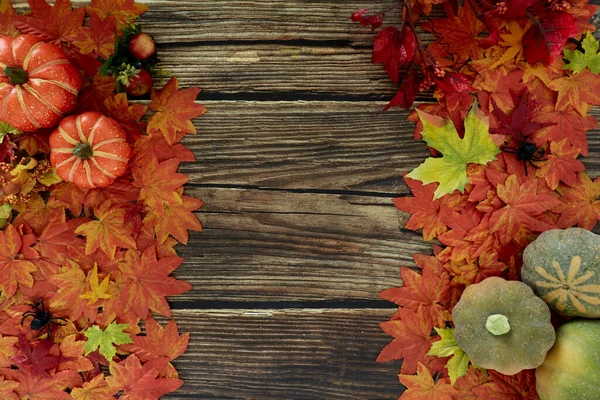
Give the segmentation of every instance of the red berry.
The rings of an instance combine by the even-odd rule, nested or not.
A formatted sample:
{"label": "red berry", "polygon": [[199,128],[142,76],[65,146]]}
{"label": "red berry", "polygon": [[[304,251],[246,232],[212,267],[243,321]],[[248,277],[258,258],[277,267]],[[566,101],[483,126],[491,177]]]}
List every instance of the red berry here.
{"label": "red berry", "polygon": [[130,84],[124,88],[129,95],[136,96],[141,96],[149,93],[153,86],[153,78],[151,74],[145,69],[141,69],[138,74],[130,78]]}
{"label": "red berry", "polygon": [[144,33],[139,33],[134,35],[129,42],[129,51],[132,56],[140,60],[146,60],[156,52],[156,47],[154,42],[152,38],[148,35]]}

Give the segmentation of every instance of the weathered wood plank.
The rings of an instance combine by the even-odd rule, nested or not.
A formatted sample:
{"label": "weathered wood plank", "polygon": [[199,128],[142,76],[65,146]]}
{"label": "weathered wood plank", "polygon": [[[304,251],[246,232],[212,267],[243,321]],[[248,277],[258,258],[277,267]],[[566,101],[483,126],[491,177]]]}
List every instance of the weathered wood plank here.
{"label": "weathered wood plank", "polygon": [[393,399],[400,395],[402,387],[397,379],[399,363],[377,364],[375,360],[378,353],[391,339],[379,329],[378,323],[390,318],[394,309],[382,310],[285,309],[281,310],[175,310],[174,315],[181,332],[191,331],[190,347],[175,363],[185,384],[179,391],[164,398],[241,399]]}
{"label": "weathered wood plank", "polygon": [[201,188],[188,188],[188,193],[206,202],[199,215],[205,231],[190,238],[190,245],[177,248],[185,260],[175,275],[193,284],[192,291],[177,297],[177,301],[297,301],[380,300],[378,292],[388,287],[401,284],[398,267],[415,265],[410,255],[419,252],[431,253],[431,243],[424,243],[419,233],[402,229],[408,216],[392,206],[390,198],[363,196],[281,192],[277,191]]}

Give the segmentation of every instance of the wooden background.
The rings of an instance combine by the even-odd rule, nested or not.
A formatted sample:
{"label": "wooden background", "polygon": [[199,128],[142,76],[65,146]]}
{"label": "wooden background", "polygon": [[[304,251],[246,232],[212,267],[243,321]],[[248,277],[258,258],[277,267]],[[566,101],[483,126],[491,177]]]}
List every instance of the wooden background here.
{"label": "wooden background", "polygon": [[[199,135],[184,139],[199,161],[181,167],[191,178],[186,192],[206,202],[198,214],[205,231],[192,235],[189,245],[178,248],[185,261],[175,275],[193,284],[193,290],[170,301],[181,332],[191,331],[189,350],[175,362],[186,385],[166,399],[396,399],[403,390],[397,379],[400,363],[377,364],[377,354],[391,339],[377,327],[395,312],[394,305],[379,299],[378,291],[401,284],[399,266],[413,266],[412,253],[430,253],[432,244],[424,242],[420,234],[403,229],[408,216],[392,207],[391,198],[410,194],[400,175],[418,165],[428,154],[423,143],[412,141],[412,124],[406,121],[406,111],[379,112],[396,91],[380,65],[371,65],[373,33],[348,19],[353,11],[366,6],[376,12],[394,6],[396,0],[177,0],[167,1],[143,0],[151,9],[140,19],[145,31],[156,37],[162,66],[180,78],[182,86],[200,86],[203,90],[198,99],[209,111],[195,122]],[[597,153],[600,137],[597,131],[590,133],[590,156],[586,162],[591,177],[599,176]]]}

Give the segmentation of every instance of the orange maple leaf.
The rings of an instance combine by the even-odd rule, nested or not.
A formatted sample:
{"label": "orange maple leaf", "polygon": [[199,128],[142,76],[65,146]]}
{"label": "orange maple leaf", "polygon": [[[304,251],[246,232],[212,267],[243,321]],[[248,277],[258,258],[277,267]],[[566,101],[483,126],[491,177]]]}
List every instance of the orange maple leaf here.
{"label": "orange maple leaf", "polygon": [[85,294],[89,288],[89,284],[85,273],[78,263],[72,260],[67,260],[66,265],[60,268],[60,272],[53,275],[47,280],[58,287],[58,291],[53,295],[50,305],[53,310],[60,311],[59,314],[66,314],[71,320],[76,321],[83,315],[92,321],[96,320],[97,311],[97,307],[89,307],[88,302],[81,299],[81,296]]}
{"label": "orange maple leaf", "polygon": [[183,259],[179,257],[168,257],[157,260],[155,247],[148,247],[141,255],[135,250],[128,250],[123,259],[118,262],[118,267],[123,278],[122,283],[123,287],[119,297],[120,302],[124,311],[133,310],[138,317],[144,319],[148,317],[149,310],[155,311],[165,316],[171,316],[170,308],[166,300],[166,296],[181,294],[191,289],[191,285],[186,282],[178,280],[168,275],[182,263]]}
{"label": "orange maple leaf", "polygon": [[10,0],[0,0],[0,35],[11,36],[17,37],[20,33],[14,26],[13,21],[14,16],[17,15],[12,5]]}
{"label": "orange maple leaf", "polygon": [[113,18],[108,18],[101,22],[97,14],[91,14],[89,21],[89,26],[79,28],[75,37],[73,43],[79,50],[82,54],[89,54],[94,57],[100,57],[107,59],[114,53],[115,47],[115,31],[116,23]]}
{"label": "orange maple leaf", "polygon": [[576,225],[584,229],[592,230],[600,218],[600,200],[597,199],[600,195],[600,176],[592,181],[584,171],[577,173],[577,180],[575,185],[571,186],[560,184],[556,191],[561,195],[560,199],[561,203],[552,210],[560,214],[557,224],[560,228],[568,228]]}
{"label": "orange maple leaf", "polygon": [[5,377],[0,375],[0,398],[4,400],[19,400],[19,396],[16,394],[15,389],[19,387],[20,383],[12,380],[6,380]]}
{"label": "orange maple leaf", "polygon": [[[13,363],[11,359],[17,353],[17,349],[15,346],[19,338],[12,336],[5,336],[3,337],[0,333],[0,367],[10,367]],[[0,391],[0,400],[2,397]]]}
{"label": "orange maple leaf", "polygon": [[160,163],[156,162],[152,162],[146,165],[142,168],[137,167],[132,169],[134,178],[133,184],[137,187],[141,188],[139,198],[159,216],[162,217],[164,210],[163,204],[181,204],[183,201],[177,190],[190,179],[184,174],[176,173],[180,160],[176,159],[171,159]]}
{"label": "orange maple leaf", "polygon": [[163,135],[159,132],[154,132],[147,135],[140,135],[136,140],[133,147],[132,165],[142,168],[147,165],[156,161],[161,162],[169,159],[176,158],[182,161],[190,162],[194,162],[195,158],[192,152],[183,144],[177,143],[169,145]]}
{"label": "orange maple leaf", "polygon": [[28,287],[32,287],[34,282],[32,274],[37,271],[36,266],[30,261],[24,260],[22,255],[19,255],[23,244],[23,238],[15,226],[9,223],[0,234],[0,285],[2,288],[2,293],[5,297],[10,298],[16,293],[18,284]]}
{"label": "orange maple leaf", "polygon": [[489,376],[486,371],[475,367],[471,364],[468,368],[466,374],[458,379],[455,383],[454,387],[458,392],[456,399],[465,400],[482,400],[477,394],[473,393],[473,388],[491,381]]}
{"label": "orange maple leaf", "polygon": [[586,169],[582,162],[576,159],[579,154],[579,150],[570,144],[568,138],[565,138],[558,143],[554,142],[550,142],[550,152],[545,157],[545,161],[538,163],[538,168],[534,174],[538,177],[544,178],[549,187],[553,190],[557,188],[560,182],[563,182],[569,186],[575,185],[577,180],[577,173]]}
{"label": "orange maple leaf", "polygon": [[44,0],[28,0],[32,12],[32,16],[20,15],[14,16],[14,26],[25,34],[32,34],[41,38],[45,41],[59,45],[63,42],[68,42],[72,40],[78,28],[83,25],[85,14],[85,9],[81,7],[73,9],[70,0],[56,0],[53,7]]}
{"label": "orange maple leaf", "polygon": [[168,361],[167,357],[157,358],[147,362],[142,366],[134,353],[119,363],[110,363],[110,376],[106,376],[106,381],[110,387],[122,393],[119,398],[123,400],[157,399],[164,395],[177,389],[183,384],[182,380],[169,378],[158,378],[159,372],[164,369]]}
{"label": "orange maple leaf", "polygon": [[400,396],[399,400],[453,400],[457,392],[449,383],[448,378],[438,378],[436,383],[433,378],[431,372],[426,366],[419,362],[417,371],[417,375],[399,374],[399,381],[408,389]]}
{"label": "orange maple leaf", "polygon": [[90,5],[85,8],[90,15],[96,15],[102,22],[107,18],[112,17],[115,21],[119,31],[131,23],[141,15],[148,10],[148,7],[140,3],[136,3],[132,0],[92,0]]}
{"label": "orange maple leaf", "polygon": [[28,226],[30,226],[36,235],[40,235],[49,222],[51,217],[56,210],[62,210],[64,214],[64,209],[69,204],[51,197],[46,201],[43,200],[42,196],[36,193],[32,193],[30,199],[27,201],[25,210],[20,213],[14,223],[26,222]]}
{"label": "orange maple leaf", "polygon": [[473,388],[472,392],[476,394],[479,398],[489,400],[540,400],[536,390],[535,375],[535,370],[524,370],[515,375],[509,376],[504,375],[490,369],[488,372],[493,381],[484,383]]}
{"label": "orange maple leaf", "polygon": [[556,110],[563,110],[570,105],[578,111],[582,116],[586,115],[590,105],[600,105],[600,79],[586,68],[585,70],[567,77],[560,78],[552,81],[547,87],[558,92],[558,97],[556,105]]}
{"label": "orange maple leaf", "polygon": [[122,128],[132,137],[139,135],[144,131],[143,128],[144,124],[140,120],[146,112],[148,107],[140,104],[130,104],[126,93],[120,93],[109,97],[104,100],[104,105],[106,108],[108,116],[118,121]]}
{"label": "orange maple leaf", "polygon": [[132,228],[124,224],[125,208],[118,206],[112,206],[111,201],[105,201],[95,212],[96,220],[80,225],[74,232],[80,234],[86,237],[86,254],[90,254],[99,248],[111,259],[114,259],[117,247],[131,249],[136,249],[136,243],[132,236]]}
{"label": "orange maple leaf", "polygon": [[505,183],[497,186],[498,197],[504,202],[505,206],[493,212],[489,221],[491,233],[496,231],[502,243],[506,244],[513,240],[519,243],[524,241],[531,232],[541,232],[556,227],[543,218],[543,213],[561,204],[558,196],[545,185],[538,185],[537,179],[529,179],[520,184],[517,175],[512,175],[507,178]]}
{"label": "orange maple leaf", "polygon": [[205,113],[207,109],[202,105],[194,102],[200,90],[199,88],[190,88],[179,91],[179,83],[177,78],[171,78],[161,91],[153,90],[151,94],[151,98],[150,109],[157,112],[150,117],[148,124],[148,132],[151,133],[158,131],[162,132],[169,144],[177,142],[179,138],[177,133],[187,133],[196,134],[197,132],[191,120]]}
{"label": "orange maple leaf", "polygon": [[83,386],[72,389],[71,394],[74,400],[113,400],[115,395],[119,390],[108,386],[103,373],[96,376],[90,381],[83,383]]}
{"label": "orange maple leaf", "polygon": [[69,370],[58,372],[51,376],[47,374],[46,375],[36,374],[26,368],[21,368],[17,370],[6,368],[1,368],[0,374],[19,382],[20,384],[15,390],[20,398],[35,399],[72,400],[72,397],[64,391],[74,383],[81,379],[77,371]]}
{"label": "orange maple leaf", "polygon": [[202,231],[202,226],[192,211],[196,210],[202,206],[203,202],[197,199],[187,196],[182,196],[182,203],[163,203],[162,217],[151,211],[144,220],[144,224],[154,225],[158,243],[163,244],[170,234],[181,243],[187,244],[188,240],[188,230]]}

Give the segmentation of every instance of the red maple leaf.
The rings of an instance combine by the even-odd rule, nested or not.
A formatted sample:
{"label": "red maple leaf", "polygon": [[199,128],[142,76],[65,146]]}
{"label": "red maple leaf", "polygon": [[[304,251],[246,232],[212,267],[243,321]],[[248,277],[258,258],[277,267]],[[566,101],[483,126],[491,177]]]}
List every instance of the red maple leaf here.
{"label": "red maple leaf", "polygon": [[177,142],[179,138],[178,133],[189,133],[193,134],[197,133],[196,129],[190,120],[205,113],[207,108],[194,102],[200,91],[200,88],[191,88],[179,90],[179,84],[177,78],[171,78],[161,91],[153,90],[151,94],[151,98],[150,109],[156,112],[148,121],[148,133],[160,131],[165,137],[169,144]]}
{"label": "red maple leaf", "polygon": [[82,381],[77,371],[70,370],[59,372],[51,376],[40,375],[32,373],[29,369],[24,368],[19,370],[9,369],[1,369],[0,374],[6,377],[19,382],[19,386],[15,390],[20,398],[48,400],[72,400],[72,397],[64,390],[68,388],[76,386]]}
{"label": "red maple leaf", "polygon": [[85,8],[90,15],[95,15],[102,21],[108,18],[112,18],[115,20],[118,30],[121,31],[126,25],[130,24],[141,15],[148,10],[148,7],[142,4],[133,2],[135,0],[92,0],[90,5]]}
{"label": "red maple leaf", "polygon": [[549,64],[559,55],[562,54],[562,49],[569,38],[573,37],[579,33],[577,26],[574,19],[570,14],[561,12],[552,12],[544,19],[531,27],[525,34],[522,40],[525,58],[529,64],[534,64],[539,61]]}
{"label": "red maple leaf", "polygon": [[414,55],[417,46],[415,34],[407,24],[403,28],[401,33],[397,28],[392,26],[382,29],[375,38],[372,59],[373,64],[383,63],[386,71],[391,80],[397,84],[400,76],[399,72],[402,65],[408,65],[411,61]]}
{"label": "red maple leaf", "polygon": [[91,14],[89,21],[89,26],[78,28],[76,36],[72,43],[79,48],[79,51],[83,54],[88,54],[94,57],[100,57],[107,60],[114,53],[115,47],[115,31],[116,23],[113,18],[108,18],[101,22],[96,14]]}
{"label": "red maple leaf", "polygon": [[160,371],[164,369],[168,361],[167,357],[157,358],[147,362],[142,366],[134,353],[119,363],[110,363],[110,376],[106,376],[106,381],[110,387],[122,393],[118,398],[124,400],[138,400],[157,399],[164,395],[177,389],[183,384],[182,380],[169,378],[157,378]]}
{"label": "red maple leaf", "polygon": [[381,323],[380,326],[386,333],[394,337],[393,341],[383,348],[377,358],[377,362],[384,362],[394,360],[403,359],[401,370],[402,373],[412,374],[416,372],[418,363],[421,362],[427,364],[431,363],[432,359],[436,357],[426,355],[430,348],[434,338],[431,336],[433,325],[432,320],[428,318],[424,309],[419,307],[416,312],[408,309],[399,309],[397,315],[400,318],[394,320]]}
{"label": "red maple leaf", "polygon": [[577,173],[586,169],[580,160],[576,159],[580,150],[570,145],[568,138],[564,138],[560,143],[550,142],[550,153],[545,156],[545,161],[539,163],[539,167],[534,174],[538,177],[544,178],[549,187],[553,190],[557,188],[560,182],[562,182],[569,186],[574,186],[577,181]]}
{"label": "red maple leaf", "polygon": [[402,384],[406,386],[406,391],[403,392],[398,400],[454,400],[457,392],[449,383],[448,378],[439,378],[435,382],[430,371],[424,364],[419,363],[416,375],[399,374],[399,379]]}
{"label": "red maple leaf", "polygon": [[148,107],[140,104],[133,104],[129,103],[126,93],[121,93],[107,97],[104,101],[105,110],[109,117],[118,121],[122,128],[132,137],[139,135],[144,131],[144,124],[140,121],[146,112]]}
{"label": "red maple leaf", "polygon": [[488,370],[489,375],[492,379],[492,382],[487,382],[472,388],[472,392],[479,396],[480,398],[488,400],[539,400],[535,385],[535,370],[524,370],[515,375],[509,376],[504,375],[492,370]]}
{"label": "red maple leaf", "polygon": [[64,214],[64,208],[69,204],[51,197],[46,201],[38,194],[33,193],[27,203],[25,210],[20,213],[13,223],[17,224],[22,223],[27,223],[28,226],[32,228],[33,232],[37,235],[41,234],[42,230],[46,227],[49,222],[51,217],[56,210],[63,211]]}
{"label": "red maple leaf", "polygon": [[15,294],[18,286],[23,286],[32,287],[34,280],[32,275],[37,269],[35,265],[30,261],[23,259],[24,257],[20,253],[22,252],[23,238],[21,234],[14,225],[8,224],[0,234],[0,283],[3,295],[9,298]]}
{"label": "red maple leaf", "polygon": [[407,268],[401,268],[400,271],[402,278],[403,286],[398,288],[393,288],[382,291],[379,295],[384,299],[393,302],[400,306],[415,312],[421,307],[424,317],[436,327],[446,327],[446,321],[451,321],[451,316],[448,310],[447,305],[450,299],[449,282],[450,280],[448,274],[444,271],[437,272],[426,265],[424,265],[420,274]]}
{"label": "red maple leaf", "polygon": [[139,196],[139,200],[143,201],[148,207],[158,215],[162,217],[164,209],[163,204],[181,204],[183,201],[177,190],[190,179],[184,174],[176,173],[181,160],[175,159],[171,159],[160,163],[155,162],[140,168],[133,168],[133,173],[134,179],[133,184],[137,187],[141,188]]}
{"label": "red maple leaf", "polygon": [[195,158],[192,152],[183,144],[177,143],[169,145],[163,135],[159,132],[155,132],[147,135],[140,135],[136,140],[133,147],[132,165],[142,168],[146,165],[156,161],[161,162],[166,160],[175,158],[187,162],[194,162]]}
{"label": "red maple leaf", "polygon": [[131,310],[140,318],[144,319],[148,317],[149,310],[155,311],[165,316],[171,316],[170,308],[166,300],[166,296],[181,294],[191,289],[191,285],[186,282],[178,280],[168,275],[182,263],[183,259],[179,257],[168,257],[157,260],[156,251],[153,247],[149,247],[141,255],[135,250],[128,250],[123,258],[117,265],[123,278],[122,283],[124,287],[119,295],[119,303],[125,312]]}
{"label": "red maple leaf", "polygon": [[202,226],[196,216],[192,213],[203,205],[203,201],[187,196],[182,196],[182,203],[163,203],[163,209],[160,217],[156,212],[150,212],[145,220],[144,218],[144,223],[154,227],[156,233],[158,244],[163,244],[170,234],[181,243],[187,244],[188,240],[188,230],[202,231]]}
{"label": "red maple leaf", "polygon": [[561,195],[560,199],[561,203],[552,210],[560,214],[557,224],[559,228],[568,228],[576,225],[584,229],[592,230],[600,218],[600,200],[597,199],[600,195],[600,176],[592,181],[586,173],[582,171],[577,174],[577,181],[572,187],[567,185],[561,184],[557,187],[557,192]]}
{"label": "red maple leaf", "polygon": [[394,204],[399,210],[412,214],[406,225],[406,229],[416,230],[422,228],[424,240],[430,240],[447,231],[447,224],[451,222],[450,216],[452,211],[459,211],[464,205],[465,196],[461,194],[455,193],[433,200],[434,193],[437,187],[436,183],[425,185],[420,181],[404,177],[406,183],[415,197],[405,197],[393,199]]}
{"label": "red maple leaf", "polygon": [[100,373],[88,382],[84,382],[82,387],[75,388],[70,392],[74,400],[113,400],[115,395],[118,391],[118,389],[109,387],[104,378],[104,374]]}
{"label": "red maple leaf", "polygon": [[83,24],[85,15],[85,10],[82,6],[73,10],[70,0],[56,0],[54,6],[49,5],[45,0],[28,0],[32,12],[32,16],[19,15],[14,17],[14,26],[23,33],[36,35],[45,41],[59,45],[63,42],[69,42],[74,38],[77,31]]}
{"label": "red maple leaf", "polygon": [[483,252],[476,258],[469,258],[450,261],[446,266],[453,278],[452,277],[453,282],[468,285],[480,282],[485,279],[492,276],[500,276],[507,267],[508,266],[498,260],[498,253],[491,253]]}
{"label": "red maple leaf", "polygon": [[66,314],[71,320],[76,321],[83,315],[93,322],[96,318],[98,308],[89,306],[87,301],[85,301],[81,298],[89,289],[89,284],[86,278],[86,274],[79,264],[72,260],[67,260],[65,266],[61,267],[59,272],[55,273],[49,278],[49,282],[57,286],[58,290],[54,294],[50,303],[51,309],[59,314]]}
{"label": "red maple leaf", "polygon": [[521,243],[533,232],[541,232],[555,227],[543,218],[543,213],[561,204],[558,196],[545,185],[539,185],[536,179],[530,179],[520,183],[516,175],[512,175],[507,178],[505,183],[497,186],[498,197],[504,202],[505,206],[493,212],[490,218],[490,231],[497,233],[502,243],[506,244],[513,240]]}

